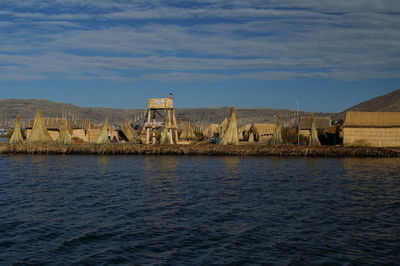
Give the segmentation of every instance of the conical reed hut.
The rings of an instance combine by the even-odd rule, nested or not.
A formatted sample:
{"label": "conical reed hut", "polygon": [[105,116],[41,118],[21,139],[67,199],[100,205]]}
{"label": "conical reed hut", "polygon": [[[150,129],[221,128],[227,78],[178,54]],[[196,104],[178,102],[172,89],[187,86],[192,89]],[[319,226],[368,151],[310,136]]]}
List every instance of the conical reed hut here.
{"label": "conical reed hut", "polygon": [[209,138],[210,139],[214,137],[215,137],[216,133],[218,132],[219,126],[218,124],[211,124],[207,126],[202,132],[205,138]]}
{"label": "conical reed hut", "polygon": [[227,128],[226,128],[225,132],[221,141],[221,144],[225,145],[232,144],[230,145],[235,145],[239,144],[238,132],[237,119],[237,115],[236,108],[232,107],[230,117]]}
{"label": "conical reed hut", "polygon": [[109,134],[109,122],[107,118],[106,118],[103,123],[102,128],[100,132],[100,134],[96,142],[96,144],[105,144],[110,143]]}
{"label": "conical reed hut", "polygon": [[195,133],[189,121],[184,124],[184,127],[180,135],[180,139],[183,140],[188,140],[188,141],[192,140],[196,140],[197,138]]}
{"label": "conical reed hut", "polygon": [[70,133],[68,129],[68,122],[66,119],[62,121],[60,128],[60,136],[58,142],[61,144],[71,144],[73,143],[71,134]]}
{"label": "conical reed hut", "polygon": [[282,135],[281,119],[278,116],[274,133],[272,137],[269,141],[269,144],[274,146],[281,145],[283,144]]}
{"label": "conical reed hut", "polygon": [[141,142],[141,140],[137,133],[131,125],[132,124],[128,121],[125,121],[124,125],[123,130],[122,130],[125,135],[130,143],[136,144],[140,144]]}
{"label": "conical reed hut", "polygon": [[18,115],[16,118],[16,122],[14,130],[12,135],[9,141],[9,143],[13,144],[17,144],[25,142],[24,141],[21,131],[20,121],[20,117]]}
{"label": "conical reed hut", "polygon": [[27,136],[27,141],[31,143],[42,143],[53,142],[53,141],[44,124],[44,121],[42,113],[39,109],[35,115],[33,126],[31,131],[28,137]]}
{"label": "conical reed hut", "polygon": [[219,138],[222,139],[228,126],[229,122],[229,121],[226,117],[221,123],[219,126]]}
{"label": "conical reed hut", "polygon": [[314,117],[312,118],[310,134],[308,142],[309,147],[310,146],[320,146],[321,144],[318,137],[318,133],[317,131],[315,118]]}

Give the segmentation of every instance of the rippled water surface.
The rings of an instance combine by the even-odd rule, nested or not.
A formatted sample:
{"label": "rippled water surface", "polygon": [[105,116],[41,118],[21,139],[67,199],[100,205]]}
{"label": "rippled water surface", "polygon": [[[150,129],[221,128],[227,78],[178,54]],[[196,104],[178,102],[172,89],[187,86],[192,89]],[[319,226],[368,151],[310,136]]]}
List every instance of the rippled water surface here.
{"label": "rippled water surface", "polygon": [[183,157],[165,156],[161,157],[117,156],[19,156],[2,155],[0,159],[0,265],[20,264],[91,265],[127,264],[144,265],[187,265],[264,264],[291,265],[316,264],[358,265],[395,264],[400,261],[400,159],[329,159],[238,157]]}

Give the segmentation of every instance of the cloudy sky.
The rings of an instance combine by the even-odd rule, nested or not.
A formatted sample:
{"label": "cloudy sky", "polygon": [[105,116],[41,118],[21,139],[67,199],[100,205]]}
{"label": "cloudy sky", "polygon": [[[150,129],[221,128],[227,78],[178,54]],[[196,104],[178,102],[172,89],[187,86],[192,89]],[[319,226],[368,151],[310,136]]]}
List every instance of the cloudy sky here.
{"label": "cloudy sky", "polygon": [[295,108],[296,100],[300,101],[301,109],[313,111],[339,111],[359,102],[400,88],[400,0],[301,0],[180,0],[159,1],[148,0],[0,0],[0,99],[11,98],[43,98],[87,106],[134,108],[144,107],[147,97],[162,97],[171,91],[175,93],[177,105],[183,107],[216,106],[263,107]]}

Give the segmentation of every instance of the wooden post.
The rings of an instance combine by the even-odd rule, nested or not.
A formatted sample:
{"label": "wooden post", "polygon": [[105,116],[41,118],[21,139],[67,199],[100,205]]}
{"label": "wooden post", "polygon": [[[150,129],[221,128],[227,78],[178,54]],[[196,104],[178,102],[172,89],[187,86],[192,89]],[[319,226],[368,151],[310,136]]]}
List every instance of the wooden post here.
{"label": "wooden post", "polygon": [[145,124],[146,130],[146,144],[150,144],[150,131],[151,115],[151,109],[149,109],[148,112],[148,117],[146,125]]}

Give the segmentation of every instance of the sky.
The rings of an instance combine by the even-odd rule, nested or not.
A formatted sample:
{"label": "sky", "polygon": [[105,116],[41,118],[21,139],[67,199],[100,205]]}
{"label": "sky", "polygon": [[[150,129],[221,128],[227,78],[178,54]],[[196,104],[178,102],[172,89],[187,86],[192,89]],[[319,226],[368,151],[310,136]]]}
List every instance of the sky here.
{"label": "sky", "polygon": [[170,92],[174,93],[176,107],[210,107],[231,106],[255,108],[284,108],[295,109],[298,101],[301,110],[317,112],[339,112],[355,104],[400,88],[400,0],[301,0],[197,0],[191,1],[123,0],[0,0],[0,99],[17,98],[29,99],[34,98],[46,99],[86,106],[125,108],[143,108],[150,97],[164,97]]}

